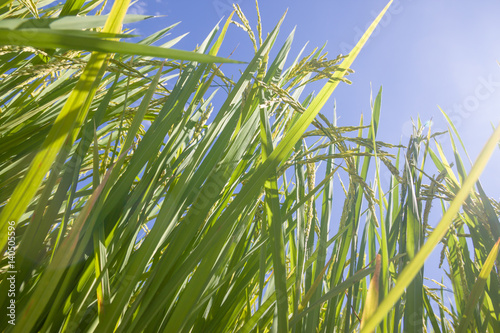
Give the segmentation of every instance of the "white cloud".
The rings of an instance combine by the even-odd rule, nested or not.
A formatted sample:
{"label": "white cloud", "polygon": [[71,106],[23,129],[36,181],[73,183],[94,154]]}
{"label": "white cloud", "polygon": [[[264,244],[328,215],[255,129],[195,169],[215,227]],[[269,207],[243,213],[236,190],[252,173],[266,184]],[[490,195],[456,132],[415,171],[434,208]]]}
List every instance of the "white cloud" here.
{"label": "white cloud", "polygon": [[141,1],[133,5],[129,11],[128,10],[128,14],[138,15],[142,15],[146,14],[147,10],[146,9],[147,5],[145,2]]}

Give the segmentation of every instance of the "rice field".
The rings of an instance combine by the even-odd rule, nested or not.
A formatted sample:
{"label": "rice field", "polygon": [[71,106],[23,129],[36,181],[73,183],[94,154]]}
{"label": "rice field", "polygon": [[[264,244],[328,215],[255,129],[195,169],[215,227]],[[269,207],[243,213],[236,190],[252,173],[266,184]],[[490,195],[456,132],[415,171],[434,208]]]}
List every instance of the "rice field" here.
{"label": "rice field", "polygon": [[[337,115],[323,108],[339,86],[350,84],[350,68],[393,1],[383,9],[348,55],[329,57],[322,47],[301,50],[293,48],[294,31],[279,31],[285,15],[271,31],[263,31],[261,20],[250,22],[239,7],[211,31],[193,52],[175,49],[178,38],[169,39],[170,25],[134,43],[122,24],[147,20],[149,16],[127,15],[129,0],[115,0],[109,16],[101,15],[105,0],[68,0],[64,2],[0,0],[0,218],[2,257],[0,267],[1,332],[486,332],[500,332],[500,282],[498,254],[500,243],[499,203],[484,191],[479,178],[500,139],[500,128],[496,126],[478,158],[471,163],[459,133],[448,117],[448,132],[436,132],[416,118],[409,142],[387,143],[377,139],[379,123],[384,121],[382,86],[365,99],[371,105],[371,115],[350,126],[338,126]],[[218,55],[228,29],[245,29],[255,51],[243,62]],[[440,281],[430,277],[426,264],[432,252],[440,254]],[[231,65],[242,69],[237,78],[223,73]],[[283,44],[276,43],[278,34],[287,36]],[[382,181],[382,173],[389,174],[389,183]],[[446,148],[439,140],[448,136]]]}

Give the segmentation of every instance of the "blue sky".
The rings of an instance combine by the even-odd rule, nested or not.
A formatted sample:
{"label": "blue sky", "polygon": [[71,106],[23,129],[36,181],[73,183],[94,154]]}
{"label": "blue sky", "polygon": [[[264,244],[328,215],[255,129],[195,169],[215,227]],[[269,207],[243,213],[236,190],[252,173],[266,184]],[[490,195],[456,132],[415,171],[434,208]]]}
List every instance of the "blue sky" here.
{"label": "blue sky", "polygon": [[[491,0],[473,2],[465,1],[396,0],[372,37],[352,66],[355,71],[349,78],[354,84],[339,86],[333,97],[336,101],[340,125],[356,125],[362,113],[369,115],[370,90],[375,92],[383,85],[382,115],[378,139],[389,142],[406,144],[411,130],[411,118],[421,117],[424,122],[432,118],[434,131],[446,130],[447,125],[439,110],[438,105],[446,111],[457,127],[473,161],[491,133],[491,123],[498,124],[500,120],[500,68],[497,62],[500,58],[500,2]],[[288,10],[277,45],[281,44],[296,25],[296,32],[290,58],[293,58],[308,41],[307,53],[327,42],[326,50],[332,58],[341,53],[345,54],[357,41],[362,33],[387,2],[378,0],[338,1],[285,1],[271,0],[259,2],[264,32],[270,32],[283,13]],[[159,15],[165,15],[135,26],[138,33],[145,36],[166,26],[182,21],[173,31],[172,37],[190,32],[176,47],[187,50],[193,50],[221,18],[231,13],[231,0],[186,1],[142,0],[135,3],[128,13]],[[251,44],[245,32],[232,25],[220,52],[220,56],[228,56],[234,50],[233,58],[248,61],[253,53]],[[500,178],[495,170],[500,161],[497,151],[482,179],[488,193],[499,198]],[[239,4],[254,28],[257,21],[255,2],[251,0],[238,0]],[[222,68],[226,73],[242,69],[235,65],[226,65]],[[331,114],[333,99],[322,113]],[[440,139],[444,146],[449,146],[449,140],[444,136]]]}

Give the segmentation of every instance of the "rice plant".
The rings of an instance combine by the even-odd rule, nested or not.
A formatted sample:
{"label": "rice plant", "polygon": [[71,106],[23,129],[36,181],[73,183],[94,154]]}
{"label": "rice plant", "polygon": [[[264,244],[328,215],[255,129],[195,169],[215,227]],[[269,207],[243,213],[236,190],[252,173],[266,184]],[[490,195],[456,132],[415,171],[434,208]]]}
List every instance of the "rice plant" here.
{"label": "rice plant", "polygon": [[[390,5],[390,1],[349,54],[330,58],[321,47],[295,55],[292,30],[282,45],[276,43],[284,15],[270,32],[263,31],[259,13],[255,28],[238,6],[227,19],[211,31],[194,52],[173,49],[181,37],[165,40],[174,26],[166,27],[134,44],[123,41],[132,36],[121,24],[150,19],[146,16],[126,15],[128,0],[116,0],[109,15],[101,17],[105,0],[42,2],[6,0],[0,3],[0,223],[3,254],[0,270],[1,331],[12,332],[401,332],[500,331],[500,281],[497,256],[500,243],[499,203],[486,195],[478,178],[500,138],[498,127],[469,171],[459,154],[466,148],[451,121],[448,133],[434,133],[417,121],[408,144],[390,144],[377,140],[378,124],[383,120],[381,87],[371,103],[371,120],[341,127],[324,106],[339,84],[348,84],[349,69]],[[217,54],[229,28],[246,30],[255,51],[244,63]],[[426,279],[425,259],[437,247],[441,249],[443,281]],[[450,135],[454,162],[449,162],[439,139],[443,135]],[[230,65],[244,68],[236,78],[223,73]],[[388,186],[383,185],[382,172],[391,175]],[[316,93],[310,88],[320,83],[324,86]],[[331,207],[344,206],[338,215]]]}

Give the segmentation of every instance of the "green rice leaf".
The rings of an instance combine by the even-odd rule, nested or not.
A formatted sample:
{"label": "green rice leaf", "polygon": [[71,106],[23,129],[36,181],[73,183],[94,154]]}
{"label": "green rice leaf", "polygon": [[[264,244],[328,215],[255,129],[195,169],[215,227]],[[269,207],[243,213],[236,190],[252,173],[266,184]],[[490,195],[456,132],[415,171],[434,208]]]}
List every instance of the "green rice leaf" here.
{"label": "green rice leaf", "polygon": [[477,305],[479,300],[483,293],[487,281],[493,268],[498,255],[499,250],[500,246],[500,239],[498,239],[489,254],[473,287],[470,293],[468,300],[466,304],[466,308],[460,321],[457,331],[458,333],[467,332],[470,323],[472,318],[473,312]]}
{"label": "green rice leaf", "polygon": [[439,223],[415,257],[405,268],[398,277],[397,283],[380,305],[376,311],[363,328],[362,333],[367,332],[371,332],[387,314],[402,294],[407,286],[411,283],[422,267],[426,259],[445,235],[449,227],[463,203],[467,198],[475,183],[484,169],[500,138],[500,125],[490,138],[479,155],[462,187],[455,197],[445,214],[442,218]]}

